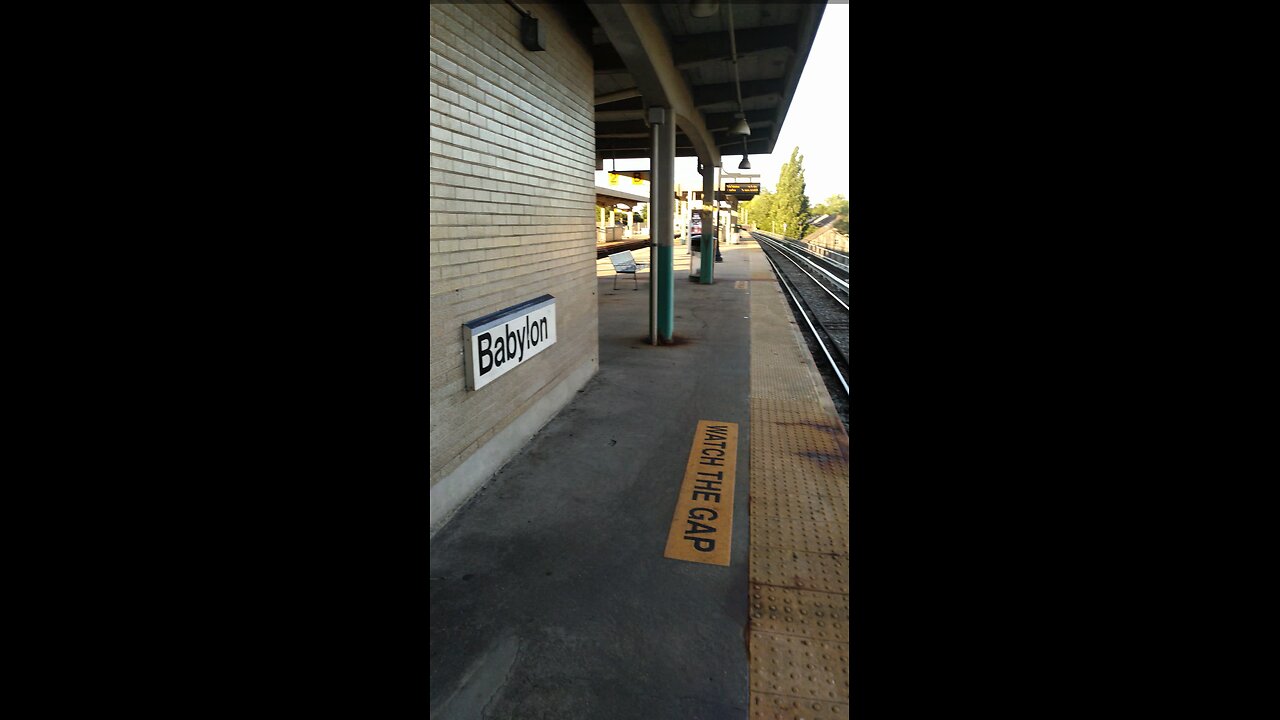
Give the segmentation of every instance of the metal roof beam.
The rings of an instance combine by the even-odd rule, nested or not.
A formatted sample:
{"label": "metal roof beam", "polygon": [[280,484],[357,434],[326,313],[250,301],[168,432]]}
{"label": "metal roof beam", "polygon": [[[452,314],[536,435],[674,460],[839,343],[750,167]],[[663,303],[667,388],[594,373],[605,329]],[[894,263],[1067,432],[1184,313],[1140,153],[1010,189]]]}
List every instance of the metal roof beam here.
{"label": "metal roof beam", "polygon": [[674,115],[677,126],[688,135],[699,156],[714,166],[720,166],[719,150],[707,128],[690,89],[675,64],[671,49],[653,5],[636,3],[588,2],[588,6],[640,89],[646,107],[668,107]]}
{"label": "metal roof beam", "polygon": [[[736,102],[738,96],[733,82],[697,86],[694,91],[697,106],[702,107],[732,101]],[[786,79],[782,78],[777,79],[746,81],[741,82],[742,99],[746,99],[776,95],[782,95],[786,88]]]}
{"label": "metal roof beam", "polygon": [[[755,110],[747,109],[745,113],[745,118],[751,127],[766,127],[774,121],[775,114],[772,109],[764,110]],[[732,125],[736,120],[737,112],[723,112],[717,113],[713,112],[704,114],[705,121],[709,128],[726,128]],[[599,119],[599,112],[596,117]]]}
{"label": "metal roof beam", "polygon": [[646,112],[642,109],[634,109],[636,110],[595,111],[595,120],[597,123],[622,121],[631,120],[638,120],[643,122]]}
{"label": "metal roof beam", "polygon": [[[727,30],[718,32],[694,34],[675,38],[674,56],[677,66],[682,69],[713,61],[730,61],[731,49]],[[794,24],[735,30],[735,37],[738,57],[784,49],[790,51],[798,32],[798,26]]]}
{"label": "metal roof beam", "polygon": [[[614,151],[623,151],[632,150],[643,151],[646,158],[651,149],[647,142],[638,142],[634,139],[616,138],[605,138],[597,140],[597,152],[606,159],[610,157],[609,152]],[[696,148],[688,142],[681,142],[677,140],[677,149],[687,150]]]}
{"label": "metal roof beam", "polygon": [[[597,138],[610,137],[647,137],[648,127],[643,120],[629,120],[613,122],[602,122],[598,117],[595,128]],[[727,131],[733,122],[733,118],[726,118],[724,123],[716,124],[711,124],[708,129],[719,146],[730,140],[741,136],[729,135]],[[749,122],[755,137],[767,136],[769,127],[774,123],[772,119]],[[681,131],[680,135],[686,135]]]}
{"label": "metal roof beam", "polygon": [[[743,143],[740,136],[736,136],[732,139],[724,139],[719,142],[719,146],[723,154],[730,155],[742,155]],[[769,137],[762,137],[755,140],[749,138],[747,142],[747,152],[752,155],[761,154],[769,154],[770,146],[771,141]]]}
{"label": "metal roof beam", "polygon": [[612,133],[621,133],[644,132],[648,132],[648,126],[643,119],[629,120],[613,122],[602,122],[598,117],[595,126],[597,137]]}
{"label": "metal roof beam", "polygon": [[598,106],[632,98],[640,97],[642,92],[637,88],[631,88],[605,94],[595,97],[594,104]]}

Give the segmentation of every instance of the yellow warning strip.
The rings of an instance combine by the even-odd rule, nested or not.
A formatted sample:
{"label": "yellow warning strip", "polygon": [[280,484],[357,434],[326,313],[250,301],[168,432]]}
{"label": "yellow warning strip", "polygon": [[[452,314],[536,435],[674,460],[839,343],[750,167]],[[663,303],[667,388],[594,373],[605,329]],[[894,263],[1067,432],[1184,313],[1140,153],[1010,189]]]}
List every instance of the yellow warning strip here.
{"label": "yellow warning strip", "polygon": [[[849,718],[851,696],[849,671],[849,491],[848,438],[793,321],[782,291],[771,283],[753,282],[750,303],[751,332],[750,399],[749,621],[750,719]],[[760,250],[749,251],[752,273],[771,274]]]}
{"label": "yellow warning strip", "polygon": [[734,486],[736,467],[738,428],[737,423],[705,420],[698,423],[668,537],[664,557],[686,561],[726,566],[730,565]]}

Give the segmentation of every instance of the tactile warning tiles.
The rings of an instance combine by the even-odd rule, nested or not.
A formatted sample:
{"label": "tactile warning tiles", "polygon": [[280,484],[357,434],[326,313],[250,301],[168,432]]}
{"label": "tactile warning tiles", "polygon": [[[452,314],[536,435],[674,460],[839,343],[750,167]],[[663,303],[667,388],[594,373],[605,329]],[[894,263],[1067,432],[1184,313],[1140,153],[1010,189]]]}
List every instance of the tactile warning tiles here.
{"label": "tactile warning tiles", "polygon": [[839,495],[825,493],[807,492],[786,493],[772,492],[761,492],[750,496],[749,503],[750,515],[762,517],[783,517],[818,522],[835,522],[847,524],[849,519],[848,506]]}
{"label": "tactile warning tiles", "polygon": [[[793,322],[790,310],[775,282],[752,283],[750,499],[750,615],[751,718],[848,718],[850,709],[848,663],[849,514],[848,439]],[[759,250],[751,256],[753,279],[761,272],[773,276]]]}
{"label": "tactile warning tiles", "polygon": [[[752,385],[752,397],[818,402],[818,388],[811,379],[797,373],[779,373],[775,374],[762,374],[758,382],[753,376]],[[758,352],[765,353],[776,353],[777,364],[789,363],[803,366],[805,356],[797,352],[778,352],[766,349]],[[756,364],[752,362],[752,374],[756,373]],[[753,359],[757,352],[753,345],[752,353]]]}
{"label": "tactile warning tiles", "polygon": [[829,460],[825,469],[836,475],[847,476],[845,469],[847,462],[841,451],[838,436],[844,431],[837,418],[829,417],[825,423],[812,408],[804,407],[804,403],[752,396],[750,403],[753,415],[758,413],[763,418],[761,425],[775,431],[777,443],[769,444],[768,450],[816,460]]}
{"label": "tactile warning tiles", "polygon": [[766,546],[793,549],[801,551],[834,554],[848,556],[848,523],[832,522],[813,522],[788,518],[768,517],[759,517],[752,515],[751,520],[751,543]]}
{"label": "tactile warning tiles", "polygon": [[792,697],[847,704],[849,700],[848,644],[752,630],[750,634],[751,650],[751,691],[787,695]]}
{"label": "tactile warning tiles", "polygon": [[795,588],[848,595],[849,590],[849,562],[846,556],[835,554],[805,552],[790,548],[769,547],[752,543],[749,552],[749,575],[752,582],[774,586]]}
{"label": "tactile warning tiles", "polygon": [[[838,426],[840,432],[844,429],[838,418],[820,404],[811,401],[802,397],[769,397],[762,393],[753,392],[750,398],[759,403],[766,400],[776,403],[770,406],[776,409],[785,409],[799,416],[800,420],[807,423],[811,423],[816,427],[824,427],[830,425],[833,433]],[[782,371],[789,374],[796,372],[802,372],[806,369],[802,368],[787,368]],[[761,363],[766,371],[770,369],[767,365],[771,364],[767,360]]]}
{"label": "tactile warning tiles", "polygon": [[[837,504],[844,503],[845,507],[840,510],[847,513],[849,499],[847,485],[836,485],[828,481],[813,478],[772,476],[758,484],[752,481],[751,490],[752,496],[767,497],[773,495],[793,495],[797,494],[818,495],[831,498]],[[757,458],[752,455],[753,465]],[[766,463],[757,463],[761,468]],[[786,499],[779,499],[781,503]]]}
{"label": "tactile warning tiles", "polygon": [[751,397],[796,401],[817,407],[821,378],[809,372],[806,363],[812,364],[807,346],[797,341],[790,310],[775,279],[771,286],[767,283],[757,283],[751,293],[752,342],[751,349]]}
{"label": "tactile warning tiles", "polygon": [[[799,493],[831,496],[847,504],[849,491],[847,474],[836,473],[823,465],[836,462],[831,455],[816,449],[806,452],[775,449],[771,451],[755,447],[753,427],[753,441],[750,456],[753,479],[751,489],[753,495],[767,495],[771,493],[795,494]],[[757,486],[755,478],[761,478],[761,483]],[[783,446],[786,442],[776,442],[777,446]]]}
{"label": "tactile warning tiles", "polygon": [[808,638],[823,641],[849,642],[849,608],[847,595],[782,588],[752,583],[750,587],[750,602],[751,626],[753,630]]}
{"label": "tactile warning tiles", "polygon": [[[751,493],[763,495],[772,492],[818,494],[835,497],[847,503],[849,490],[846,476],[841,477],[827,471],[811,467],[811,460],[789,453],[771,454],[753,449],[750,454],[753,481],[751,488]],[[762,475],[765,479],[761,485],[756,485],[754,479]]]}
{"label": "tactile warning tiles", "polygon": [[751,693],[751,701],[750,720],[847,720],[850,716],[850,706],[846,704],[825,702],[761,693]]}

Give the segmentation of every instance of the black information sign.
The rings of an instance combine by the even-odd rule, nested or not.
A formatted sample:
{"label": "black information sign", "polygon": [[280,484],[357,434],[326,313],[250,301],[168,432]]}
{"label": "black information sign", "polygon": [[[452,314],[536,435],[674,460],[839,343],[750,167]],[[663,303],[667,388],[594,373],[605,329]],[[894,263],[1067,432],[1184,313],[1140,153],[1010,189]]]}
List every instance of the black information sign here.
{"label": "black information sign", "polygon": [[746,196],[757,195],[760,191],[760,183],[725,183],[723,193],[727,195],[734,195],[740,198]]}

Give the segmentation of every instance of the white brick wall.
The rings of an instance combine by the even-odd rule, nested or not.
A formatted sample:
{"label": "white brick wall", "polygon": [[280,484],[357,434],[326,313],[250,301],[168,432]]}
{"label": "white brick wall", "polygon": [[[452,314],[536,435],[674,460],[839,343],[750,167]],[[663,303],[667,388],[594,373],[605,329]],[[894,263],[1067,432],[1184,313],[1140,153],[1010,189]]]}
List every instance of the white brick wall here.
{"label": "white brick wall", "polygon": [[[547,51],[526,51],[519,41],[519,13],[506,3],[430,3],[430,291],[430,484],[459,481],[451,476],[469,457],[546,396],[559,397],[556,385],[583,376],[583,362],[594,374],[598,361],[594,196],[595,151],[592,59],[553,6],[521,1],[546,27]],[[557,298],[557,344],[476,392],[465,389],[461,323],[547,293]]]}

